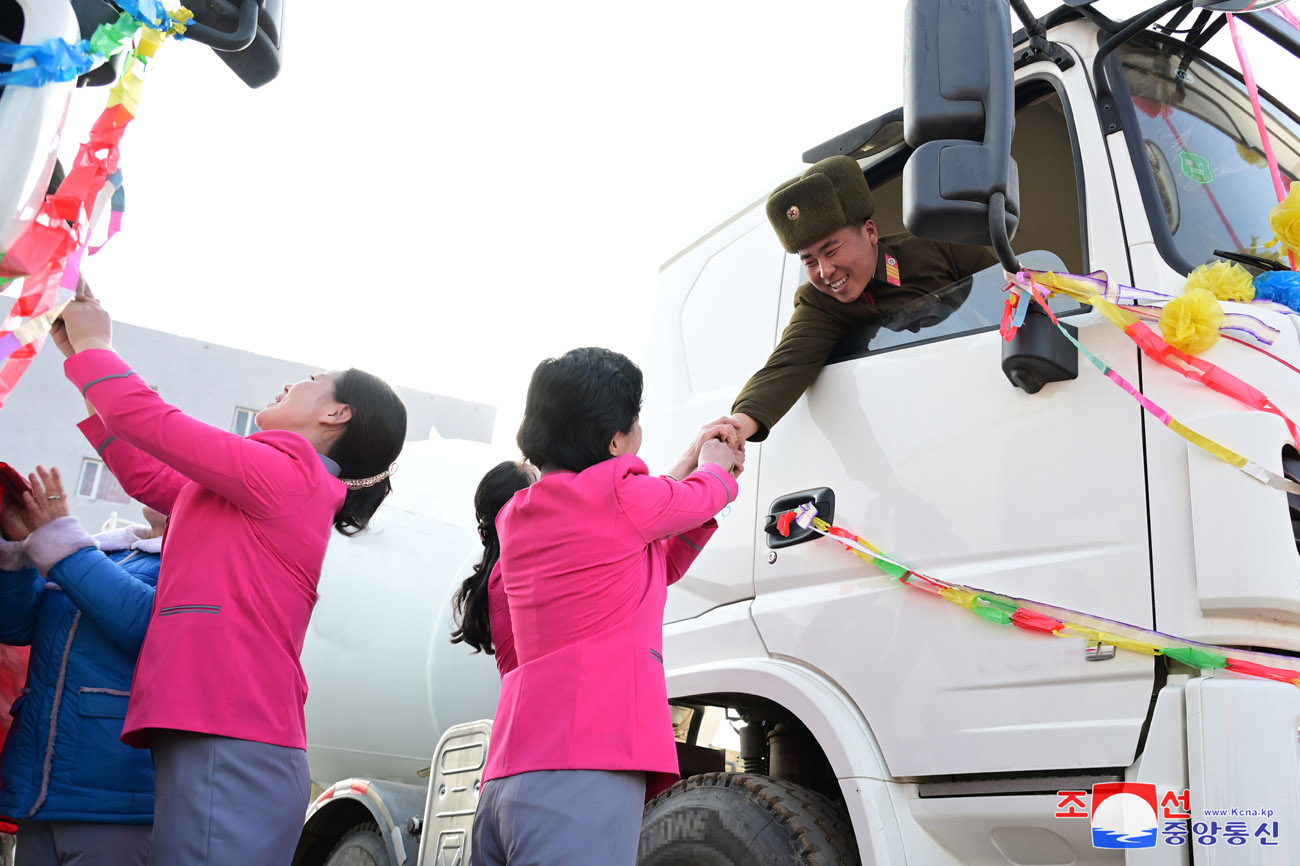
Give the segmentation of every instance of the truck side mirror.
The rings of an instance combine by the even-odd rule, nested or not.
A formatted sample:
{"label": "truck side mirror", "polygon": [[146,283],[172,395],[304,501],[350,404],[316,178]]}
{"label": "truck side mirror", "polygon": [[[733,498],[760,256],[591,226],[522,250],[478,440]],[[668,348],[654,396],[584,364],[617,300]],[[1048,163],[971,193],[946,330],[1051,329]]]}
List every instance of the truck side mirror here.
{"label": "truck side mirror", "polygon": [[205,0],[192,4],[195,17],[185,34],[187,38],[209,45],[218,55],[249,87],[256,88],[268,83],[278,75],[281,65],[280,51],[285,0]]}
{"label": "truck side mirror", "polygon": [[1007,269],[1016,264],[1010,245],[1019,220],[1018,169],[1010,154],[1014,117],[1009,8],[1005,0],[908,0],[904,46],[904,138],[914,150],[903,172],[903,218],[906,229],[916,235],[958,243],[993,246]]}

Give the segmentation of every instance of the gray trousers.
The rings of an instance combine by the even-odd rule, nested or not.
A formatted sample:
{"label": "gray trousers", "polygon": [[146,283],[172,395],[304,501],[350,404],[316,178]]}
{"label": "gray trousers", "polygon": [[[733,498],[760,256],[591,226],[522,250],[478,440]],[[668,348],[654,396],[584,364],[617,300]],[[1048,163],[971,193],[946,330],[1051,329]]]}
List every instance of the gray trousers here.
{"label": "gray trousers", "polygon": [[196,733],[154,729],[151,740],[155,775],[155,822],[148,866],[289,866],[300,835],[311,792],[305,752],[299,749]]}
{"label": "gray trousers", "polygon": [[483,786],[473,825],[470,866],[635,866],[646,787],[645,773],[583,770],[534,771],[489,781]]}
{"label": "gray trousers", "polygon": [[61,821],[19,821],[14,866],[145,866],[148,855],[152,828],[150,824],[135,825]]}

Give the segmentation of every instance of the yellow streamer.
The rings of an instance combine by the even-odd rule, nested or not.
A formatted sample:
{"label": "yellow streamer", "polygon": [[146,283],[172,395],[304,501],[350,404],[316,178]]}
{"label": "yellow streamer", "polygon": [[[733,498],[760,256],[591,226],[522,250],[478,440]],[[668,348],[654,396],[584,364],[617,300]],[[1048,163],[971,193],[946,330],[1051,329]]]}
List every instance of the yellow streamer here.
{"label": "yellow streamer", "polygon": [[41,315],[30,318],[12,332],[19,343],[26,344],[48,333],[53,323],[62,313],[69,301],[65,301]]}
{"label": "yellow streamer", "polygon": [[1166,423],[1171,430],[1198,447],[1238,468],[1244,467],[1248,461],[1245,457],[1192,430],[1170,416]]}
{"label": "yellow streamer", "polygon": [[147,58],[152,58],[166,37],[166,34],[147,28],[142,33],[139,45],[136,52],[139,56]]}
{"label": "yellow streamer", "polygon": [[948,587],[940,590],[938,594],[951,602],[968,609],[972,608],[977,598],[976,594],[971,592],[954,587]]}
{"label": "yellow streamer", "polygon": [[1066,623],[1065,628],[1076,633],[1097,641],[1124,649],[1152,656],[1160,655],[1161,647],[1142,641],[1126,638],[1072,623]]}
{"label": "yellow streamer", "polygon": [[188,25],[194,18],[194,14],[189,10],[182,6],[174,12],[169,13],[173,23],[168,31],[168,35],[178,35],[183,36],[187,29]]}

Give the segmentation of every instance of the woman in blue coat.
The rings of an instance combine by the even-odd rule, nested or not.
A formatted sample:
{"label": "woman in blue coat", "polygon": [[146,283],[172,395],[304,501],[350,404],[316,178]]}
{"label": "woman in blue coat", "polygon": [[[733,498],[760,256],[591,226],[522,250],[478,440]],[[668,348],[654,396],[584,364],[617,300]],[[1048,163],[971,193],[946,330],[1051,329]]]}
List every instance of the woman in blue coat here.
{"label": "woman in blue coat", "polygon": [[12,725],[0,756],[0,813],[18,822],[17,866],[51,866],[69,861],[90,866],[143,866],[147,859],[153,814],[153,773],[149,751],[124,746],[120,739],[135,663],[149,619],[159,566],[164,516],[146,507],[149,528],[131,527],[90,537],[69,513],[58,473],[41,470],[22,509],[7,501],[0,516],[6,540],[0,542],[0,643],[31,646],[25,689],[11,710]]}

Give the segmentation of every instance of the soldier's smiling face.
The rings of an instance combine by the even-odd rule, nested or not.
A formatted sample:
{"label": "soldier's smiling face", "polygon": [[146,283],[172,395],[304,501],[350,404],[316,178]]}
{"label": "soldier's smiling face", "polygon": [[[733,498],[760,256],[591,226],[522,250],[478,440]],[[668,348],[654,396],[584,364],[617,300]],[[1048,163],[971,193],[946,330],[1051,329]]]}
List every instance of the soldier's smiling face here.
{"label": "soldier's smiling face", "polygon": [[874,221],[868,220],[863,223],[844,226],[798,252],[812,285],[820,291],[844,303],[851,303],[860,297],[875,274],[878,254],[878,236]]}

